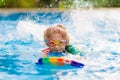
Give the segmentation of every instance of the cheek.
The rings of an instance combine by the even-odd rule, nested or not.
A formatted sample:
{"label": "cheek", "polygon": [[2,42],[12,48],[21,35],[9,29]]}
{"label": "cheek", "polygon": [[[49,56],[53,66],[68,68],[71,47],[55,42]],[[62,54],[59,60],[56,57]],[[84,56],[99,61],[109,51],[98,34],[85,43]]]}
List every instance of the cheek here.
{"label": "cheek", "polygon": [[60,47],[62,48],[61,49],[65,50],[63,49],[65,49],[65,45]]}
{"label": "cheek", "polygon": [[49,47],[50,51],[53,51],[55,49],[53,47]]}

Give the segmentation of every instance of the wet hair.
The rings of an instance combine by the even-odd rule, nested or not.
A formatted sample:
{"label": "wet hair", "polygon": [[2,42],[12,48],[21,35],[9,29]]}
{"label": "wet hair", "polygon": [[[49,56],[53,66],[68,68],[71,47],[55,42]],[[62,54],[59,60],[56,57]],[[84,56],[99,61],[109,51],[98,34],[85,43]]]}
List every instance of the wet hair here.
{"label": "wet hair", "polygon": [[52,35],[56,33],[60,33],[65,40],[67,40],[67,44],[69,44],[70,39],[68,35],[65,27],[61,25],[54,25],[56,26],[52,26],[48,28],[44,31],[44,40],[48,40],[51,36]]}

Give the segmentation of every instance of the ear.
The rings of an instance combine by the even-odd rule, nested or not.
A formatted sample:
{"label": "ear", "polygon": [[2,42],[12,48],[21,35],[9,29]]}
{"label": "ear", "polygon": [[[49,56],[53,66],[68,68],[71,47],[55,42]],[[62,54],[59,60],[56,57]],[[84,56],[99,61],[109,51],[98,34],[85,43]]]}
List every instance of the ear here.
{"label": "ear", "polygon": [[69,45],[69,42],[67,42],[66,45]]}

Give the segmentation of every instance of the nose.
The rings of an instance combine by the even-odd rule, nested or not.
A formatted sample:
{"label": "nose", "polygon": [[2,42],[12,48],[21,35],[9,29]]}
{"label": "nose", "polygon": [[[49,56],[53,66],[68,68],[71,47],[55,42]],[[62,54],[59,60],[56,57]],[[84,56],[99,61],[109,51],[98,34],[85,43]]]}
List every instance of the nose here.
{"label": "nose", "polygon": [[54,48],[55,50],[59,50],[60,47],[57,45],[55,45]]}
{"label": "nose", "polygon": [[59,46],[57,45],[53,46],[56,48],[59,48]]}

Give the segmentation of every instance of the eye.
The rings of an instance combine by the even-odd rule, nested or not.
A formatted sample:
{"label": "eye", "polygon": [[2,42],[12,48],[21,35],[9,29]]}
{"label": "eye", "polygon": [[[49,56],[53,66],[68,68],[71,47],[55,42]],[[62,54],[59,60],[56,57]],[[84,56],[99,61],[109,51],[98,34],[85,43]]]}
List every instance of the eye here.
{"label": "eye", "polygon": [[54,44],[54,42],[50,41],[49,44]]}
{"label": "eye", "polygon": [[64,42],[60,41],[59,40],[59,44],[62,44]]}

